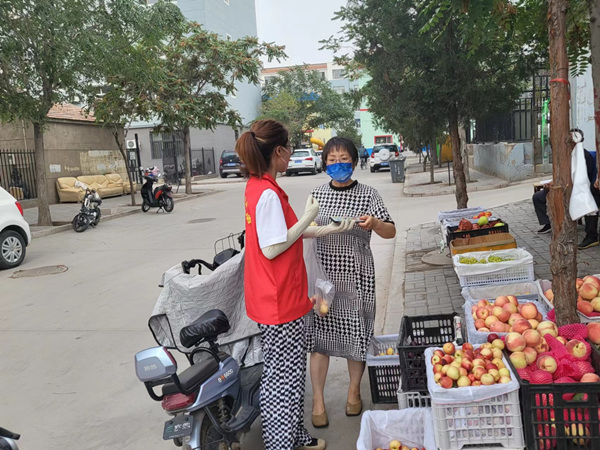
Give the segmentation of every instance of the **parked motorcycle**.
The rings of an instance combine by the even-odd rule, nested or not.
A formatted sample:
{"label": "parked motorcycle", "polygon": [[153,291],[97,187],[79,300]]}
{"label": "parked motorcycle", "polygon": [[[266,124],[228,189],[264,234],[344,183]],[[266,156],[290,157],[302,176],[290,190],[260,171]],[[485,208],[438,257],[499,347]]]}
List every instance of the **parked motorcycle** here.
{"label": "parked motorcycle", "polygon": [[72,227],[77,232],[84,232],[89,226],[96,227],[100,221],[101,215],[101,210],[98,205],[101,205],[102,201],[98,193],[93,189],[86,188],[86,191],[82,203],[80,212],[76,215],[72,221]]}
{"label": "parked motorcycle", "polygon": [[146,180],[141,189],[142,203],[142,211],[147,212],[151,208],[155,207],[159,208],[157,212],[163,210],[170,213],[174,207],[174,202],[171,193],[172,189],[171,185],[165,183],[157,187],[153,191],[153,185],[160,175],[155,167],[151,167],[143,172],[143,178]]}
{"label": "parked motorcycle", "polygon": [[15,441],[19,439],[20,435],[0,427],[0,450],[18,450],[18,447]]}
{"label": "parked motorcycle", "polygon": [[[239,364],[231,355],[221,350],[216,342],[219,335],[226,333],[230,330],[230,323],[224,312],[218,309],[211,309],[190,324],[181,328],[180,337],[181,346],[192,351],[185,354],[190,366],[178,374],[178,365],[171,352],[176,346],[160,346],[147,349],[134,355],[137,378],[143,382],[151,398],[156,401],[160,401],[163,408],[171,417],[164,425],[163,440],[173,440],[174,444],[187,450],[240,450],[240,439],[242,434],[248,431],[260,413],[259,390],[263,367],[262,362],[248,367]],[[211,269],[225,263],[227,258],[233,257],[239,250],[231,248],[217,252],[212,264],[198,259],[187,264],[187,272],[197,264]],[[238,241],[243,247],[243,233],[232,235],[222,241],[238,237]],[[161,386],[159,395],[154,389]]]}

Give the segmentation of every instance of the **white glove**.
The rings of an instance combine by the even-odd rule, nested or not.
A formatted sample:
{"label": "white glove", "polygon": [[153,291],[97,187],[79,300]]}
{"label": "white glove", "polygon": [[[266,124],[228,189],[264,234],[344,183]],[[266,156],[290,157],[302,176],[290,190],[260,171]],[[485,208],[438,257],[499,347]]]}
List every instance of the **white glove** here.
{"label": "white glove", "polygon": [[319,204],[317,200],[311,195],[308,196],[304,212],[302,216],[299,221],[303,223],[309,224],[317,217],[319,210]]}
{"label": "white glove", "polygon": [[350,218],[344,218],[340,223],[333,222],[328,225],[324,226],[311,226],[306,229],[304,233],[304,238],[309,238],[320,237],[335,233],[340,233],[345,232],[353,228],[354,224],[358,222],[354,219]]}

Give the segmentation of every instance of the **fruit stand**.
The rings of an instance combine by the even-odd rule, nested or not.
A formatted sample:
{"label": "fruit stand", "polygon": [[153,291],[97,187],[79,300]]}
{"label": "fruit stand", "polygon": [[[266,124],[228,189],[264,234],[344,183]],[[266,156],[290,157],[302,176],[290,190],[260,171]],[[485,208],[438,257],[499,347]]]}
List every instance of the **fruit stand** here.
{"label": "fruit stand", "polygon": [[[441,212],[439,218],[451,249],[463,247],[458,239],[469,239],[469,251],[452,252],[453,266],[462,287],[463,311],[450,314],[403,317],[398,335],[374,338],[373,355],[368,363],[373,400],[383,398],[372,391],[385,385],[387,402],[392,388],[397,388],[398,410],[365,412],[357,448],[363,450],[424,448],[428,450],[458,450],[470,448],[514,450],[518,449],[539,450],[600,449],[600,288],[600,275],[589,275],[577,280],[578,308],[581,323],[557,327],[554,321],[552,284],[547,280],[534,280],[533,256],[523,248],[500,249],[491,247],[494,226],[473,230],[485,232],[483,236],[460,238],[452,228],[457,221],[465,228],[495,216],[483,207],[469,210]],[[375,368],[393,366],[394,379],[390,382],[389,373],[378,373]],[[418,437],[402,435],[403,426]],[[510,234],[504,234],[505,244],[512,245]],[[395,338],[397,351],[388,354]],[[461,324],[457,326],[456,319],[462,313]]]}

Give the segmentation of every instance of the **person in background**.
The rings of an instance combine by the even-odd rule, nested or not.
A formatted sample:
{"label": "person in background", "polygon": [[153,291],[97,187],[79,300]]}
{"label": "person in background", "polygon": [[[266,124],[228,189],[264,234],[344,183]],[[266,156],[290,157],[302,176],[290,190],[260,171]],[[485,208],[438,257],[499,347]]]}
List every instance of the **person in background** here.
{"label": "person in background", "polygon": [[543,227],[536,233],[541,234],[548,234],[551,230],[551,226],[549,217],[547,213],[547,194],[552,185],[552,182],[543,185],[542,189],[534,193],[532,199],[535,211],[538,218],[539,223]]}
{"label": "person in background", "polygon": [[367,164],[368,156],[369,156],[368,152],[362,144],[359,150],[359,156],[361,160],[361,169],[362,169],[366,168]]}
{"label": "person in background", "polygon": [[327,314],[323,317],[312,311],[306,316],[311,377],[313,396],[312,422],[315,427],[326,427],[329,423],[324,402],[324,389],[331,355],[347,359],[350,380],[345,411],[347,416],[358,416],[362,410],[360,385],[365,366],[367,351],[374,331],[375,309],[375,282],[374,261],[370,246],[372,231],[385,239],[394,238],[396,231],[394,223],[384,204],[380,194],[373,188],[351,179],[360,154],[352,141],[341,137],[334,137],[327,142],[322,153],[327,174],[333,179],[330,183],[315,188],[312,194],[321,207],[315,223],[325,229],[333,217],[352,219],[347,231],[317,237],[317,254],[329,279],[335,286],[336,292]]}
{"label": "person in background", "polygon": [[258,324],[261,334],[264,358],[264,366],[260,391],[260,404],[262,420],[262,435],[266,450],[324,450],[327,446],[324,440],[311,437],[304,425],[304,404],[306,369],[306,341],[304,317],[313,307],[308,295],[307,276],[303,258],[302,235],[318,213],[319,206],[312,196],[308,198],[304,213],[298,220],[288,201],[288,197],[276,181],[277,172],[286,172],[291,154],[287,130],[281,123],[271,120],[261,120],[254,123],[248,132],[242,134],[236,144],[236,151],[244,164],[248,180],[245,192],[245,205],[246,233],[244,286],[247,315]]}

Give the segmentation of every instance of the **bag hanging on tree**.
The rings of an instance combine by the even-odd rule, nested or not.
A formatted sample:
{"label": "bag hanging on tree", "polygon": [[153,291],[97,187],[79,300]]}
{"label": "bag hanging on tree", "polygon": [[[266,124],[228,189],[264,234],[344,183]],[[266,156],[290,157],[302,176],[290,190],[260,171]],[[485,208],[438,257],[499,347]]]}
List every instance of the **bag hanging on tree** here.
{"label": "bag hanging on tree", "polygon": [[314,309],[316,313],[323,317],[328,313],[329,307],[335,296],[335,286],[329,280],[322,266],[317,254],[316,244],[316,239],[313,238],[304,240],[304,260],[307,272],[308,286],[308,295],[314,303]]}
{"label": "bag hanging on tree", "polygon": [[569,212],[571,219],[575,221],[584,216],[591,213],[597,212],[598,208],[590,190],[590,182],[588,178],[583,144],[581,135],[577,132],[572,132],[573,140],[577,143],[572,153],[571,167],[572,181],[573,188],[570,199]]}

